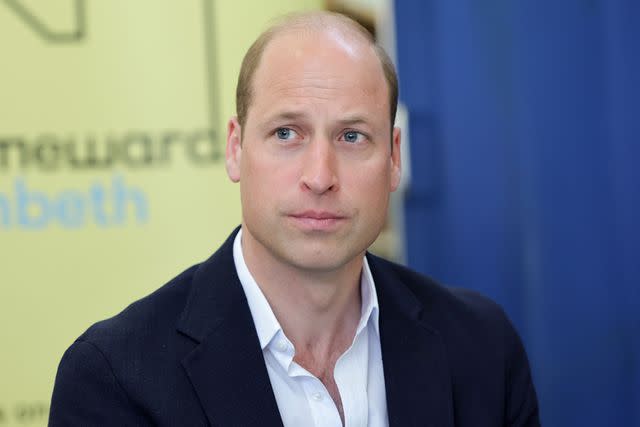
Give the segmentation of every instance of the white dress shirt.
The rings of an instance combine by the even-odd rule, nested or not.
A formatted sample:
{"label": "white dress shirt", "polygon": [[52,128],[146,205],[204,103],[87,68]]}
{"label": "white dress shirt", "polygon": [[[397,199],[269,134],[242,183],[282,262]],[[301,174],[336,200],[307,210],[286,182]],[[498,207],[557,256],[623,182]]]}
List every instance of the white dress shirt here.
{"label": "white dress shirt", "polygon": [[[235,238],[233,250],[234,263],[248,302],[262,350],[271,384],[283,422],[285,427],[313,426],[318,427],[338,427],[342,425],[338,410],[327,390],[320,380],[294,361],[295,349],[290,340],[286,337],[265,296],[246,266],[241,245],[242,229]],[[345,420],[345,427],[387,427],[388,423],[385,387],[378,324],[378,302],[373,279],[365,256],[361,278],[361,315],[352,344],[337,360],[334,372],[334,378],[341,396]]]}

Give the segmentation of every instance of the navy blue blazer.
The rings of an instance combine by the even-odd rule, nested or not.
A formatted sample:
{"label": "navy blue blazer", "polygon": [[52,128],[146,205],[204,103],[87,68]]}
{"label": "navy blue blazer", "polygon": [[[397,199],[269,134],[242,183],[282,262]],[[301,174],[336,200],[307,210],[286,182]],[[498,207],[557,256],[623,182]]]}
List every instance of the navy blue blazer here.
{"label": "navy blue blazer", "polygon": [[[248,305],[234,266],[232,246],[236,231],[208,260],[187,270],[150,295],[134,303],[116,316],[93,325],[70,346],[60,362],[51,403],[49,426],[207,426],[259,427],[283,426]],[[415,272],[367,253],[379,300],[380,337],[390,426],[486,427],[539,425],[538,407],[527,358],[520,340],[501,308],[489,300],[473,292],[446,288]]]}

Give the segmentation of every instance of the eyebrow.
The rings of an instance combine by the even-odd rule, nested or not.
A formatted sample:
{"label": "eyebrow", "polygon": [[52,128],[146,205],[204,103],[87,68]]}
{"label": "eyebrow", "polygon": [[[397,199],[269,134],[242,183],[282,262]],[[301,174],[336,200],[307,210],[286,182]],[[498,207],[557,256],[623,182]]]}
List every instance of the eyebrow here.
{"label": "eyebrow", "polygon": [[292,111],[284,111],[271,116],[269,116],[265,123],[271,123],[275,121],[288,120],[297,120],[306,118],[306,114],[300,112]]}
{"label": "eyebrow", "polygon": [[368,120],[366,116],[356,115],[352,116],[349,116],[345,118],[338,120],[339,123],[343,125],[353,125],[362,124],[369,125],[371,124],[370,120]]}
{"label": "eyebrow", "polygon": [[[287,120],[302,120],[307,118],[307,114],[301,112],[291,111],[284,111],[269,117],[264,123],[271,123],[275,121]],[[355,114],[357,115],[347,116],[336,121],[344,126],[363,124],[370,125],[371,121],[365,116]]]}

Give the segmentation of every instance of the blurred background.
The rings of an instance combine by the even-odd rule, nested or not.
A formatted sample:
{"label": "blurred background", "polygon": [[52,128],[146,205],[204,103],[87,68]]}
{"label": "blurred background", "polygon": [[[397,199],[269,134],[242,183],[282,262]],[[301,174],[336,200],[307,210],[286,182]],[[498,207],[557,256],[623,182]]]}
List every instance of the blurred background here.
{"label": "blurred background", "polygon": [[190,265],[208,257],[240,221],[239,189],[227,181],[223,161],[226,119],[235,113],[234,85],[244,51],[273,17],[295,10],[328,9],[351,15],[373,33],[397,63],[402,91],[398,124],[403,127],[405,173],[401,190],[394,194],[388,224],[373,250],[452,285],[476,289],[502,304],[523,338],[531,362],[544,426],[640,426],[640,226],[640,170],[640,3],[634,0],[456,0],[270,0],[111,1],[83,0],[0,0],[0,426],[45,426],[56,367],[64,350],[92,323],[121,311],[128,303],[147,294]]}

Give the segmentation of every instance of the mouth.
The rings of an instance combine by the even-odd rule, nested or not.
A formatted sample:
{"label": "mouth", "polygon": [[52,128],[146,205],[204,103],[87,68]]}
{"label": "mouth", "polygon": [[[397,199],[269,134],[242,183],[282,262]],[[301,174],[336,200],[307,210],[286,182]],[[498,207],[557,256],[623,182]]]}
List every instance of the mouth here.
{"label": "mouth", "polygon": [[319,211],[307,210],[309,211],[297,212],[288,215],[288,218],[299,228],[310,231],[330,231],[334,230],[347,221],[347,217],[339,213],[327,211]]}

